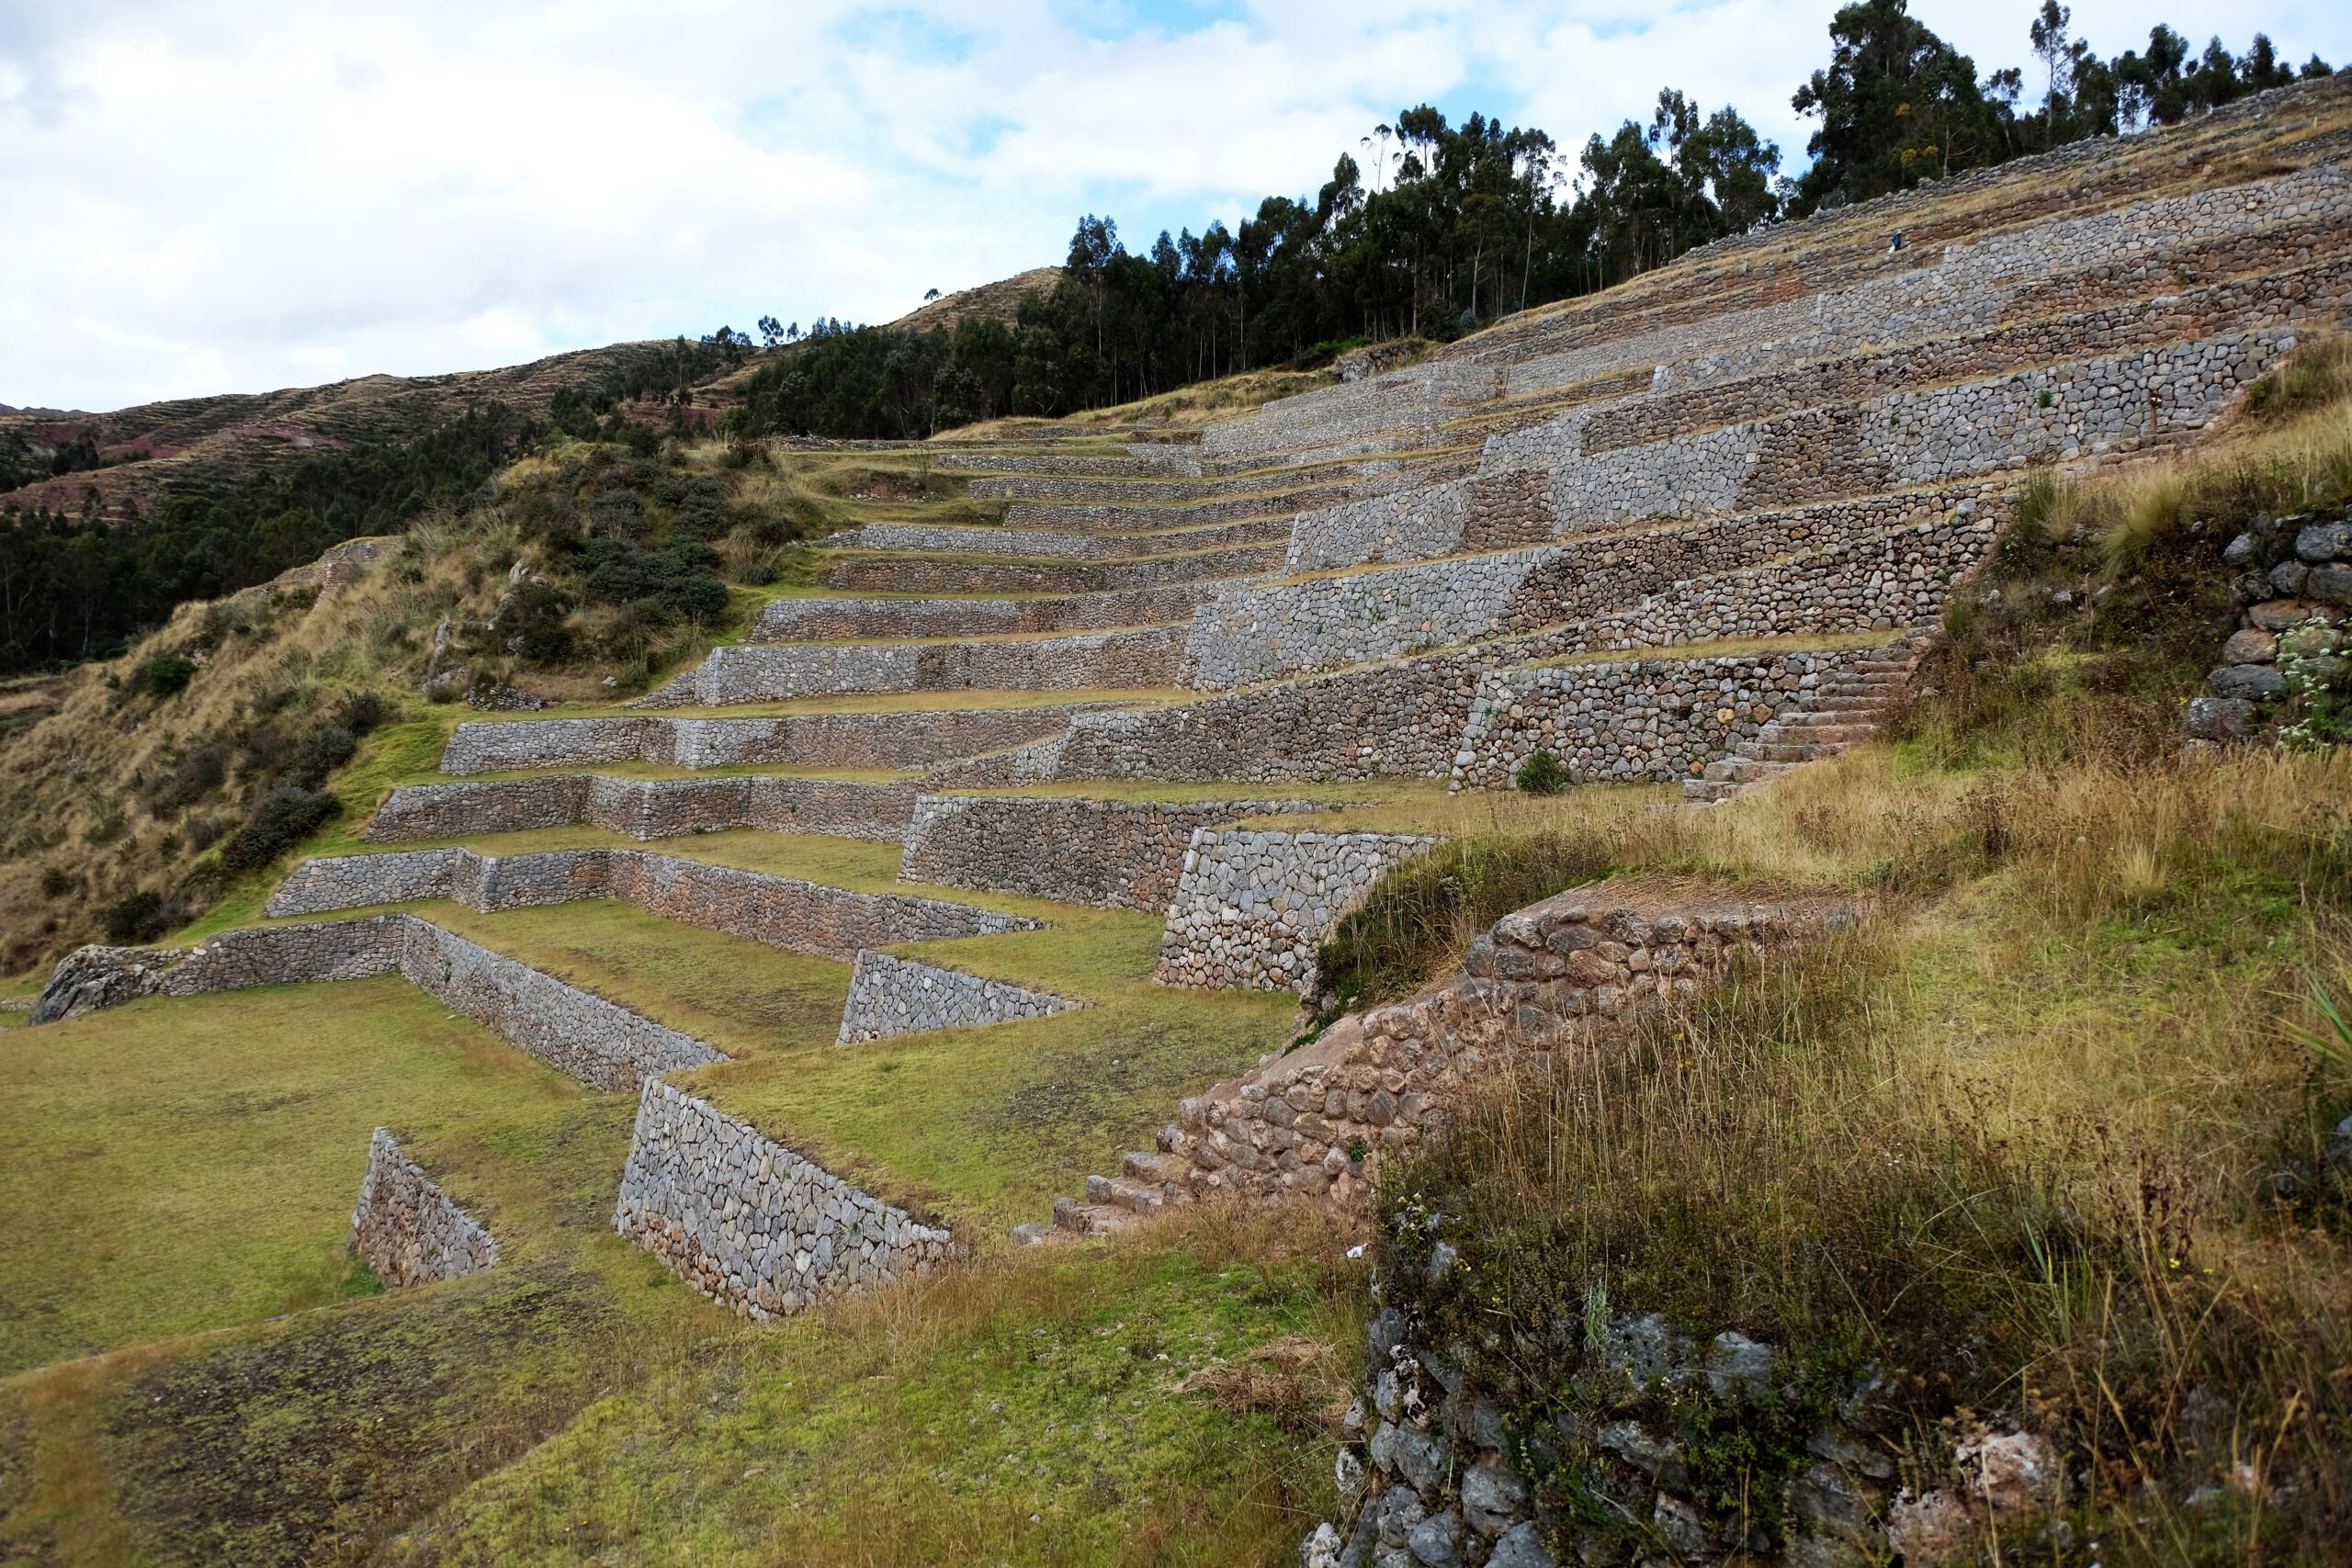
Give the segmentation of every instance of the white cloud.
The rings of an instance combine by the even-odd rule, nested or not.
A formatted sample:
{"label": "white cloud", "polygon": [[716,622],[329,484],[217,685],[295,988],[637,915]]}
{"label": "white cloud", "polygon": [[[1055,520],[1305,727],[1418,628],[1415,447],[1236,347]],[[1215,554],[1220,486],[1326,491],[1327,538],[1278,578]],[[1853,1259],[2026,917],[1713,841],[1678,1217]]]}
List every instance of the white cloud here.
{"label": "white cloud", "polygon": [[[362,12],[277,0],[51,6],[0,0],[0,400],[99,408],[163,397],[509,363],[560,349],[783,316],[888,320],[922,297],[1056,260],[1080,211],[1111,212],[1135,244],[1162,225],[1238,218],[1262,193],[1308,193],[1373,123],[1425,98],[1544,126],[1570,150],[1676,84],[1709,105],[1732,101],[1799,159],[1804,137],[1787,96],[1825,53],[1829,3],[1438,0],[1378,15],[1346,0],[1227,6],[1075,0],[924,0],[900,6],[542,0],[484,6],[437,0]],[[2306,0],[2192,1],[2165,10],[2196,41],[2218,30],[2234,50],[2258,27],[2301,55],[2352,50],[2352,23]],[[1991,7],[1915,0],[1918,13],[1991,67],[2024,62],[2028,0]],[[2146,11],[2118,0],[2078,0],[2075,27],[2109,52],[2144,39]]]}

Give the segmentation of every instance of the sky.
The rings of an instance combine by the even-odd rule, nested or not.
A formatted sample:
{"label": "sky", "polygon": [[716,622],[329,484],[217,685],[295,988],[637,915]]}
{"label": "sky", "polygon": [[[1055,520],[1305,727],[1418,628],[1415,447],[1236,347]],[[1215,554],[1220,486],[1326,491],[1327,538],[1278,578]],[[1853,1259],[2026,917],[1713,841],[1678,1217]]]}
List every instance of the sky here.
{"label": "sky", "polygon": [[[888,321],[923,298],[1060,261],[1079,214],[1107,213],[1136,250],[1163,229],[1237,221],[1266,194],[1309,195],[1374,126],[1418,102],[1542,127],[1566,149],[1646,111],[1662,85],[1739,108],[1800,167],[1807,131],[1789,95],[1826,56],[1831,0],[1306,0],[1286,5],[1150,0],[957,0],[878,6],[832,0],[760,5],[714,0],[421,0],[363,7],[275,0],[0,0],[0,403],[98,410],[167,398],[515,364],[566,349],[778,320]],[[2352,7],[2331,0],[2075,0],[2073,28],[2106,55],[2140,45],[2159,16],[2199,42],[2216,32],[2236,51],[2261,29],[2294,58],[2352,59]],[[2031,62],[2025,34],[2036,0],[1914,0],[1913,12],[1990,70]]]}

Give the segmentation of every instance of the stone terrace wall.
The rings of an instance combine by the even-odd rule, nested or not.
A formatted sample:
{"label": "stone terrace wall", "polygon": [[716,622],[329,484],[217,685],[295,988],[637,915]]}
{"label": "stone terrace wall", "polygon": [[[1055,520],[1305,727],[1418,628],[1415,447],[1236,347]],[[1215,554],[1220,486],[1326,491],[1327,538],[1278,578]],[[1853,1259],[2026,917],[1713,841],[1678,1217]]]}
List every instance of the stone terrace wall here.
{"label": "stone terrace wall", "polygon": [[1040,1018],[1087,1005],[1058,997],[866,949],[857,954],[836,1044],[875,1041],[942,1029],[974,1027]]}
{"label": "stone terrace wall", "polygon": [[501,857],[462,849],[441,849],[307,860],[273,895],[265,910],[272,916],[290,916],[430,898],[447,898],[484,913],[606,897],[636,905],[660,916],[797,952],[849,961],[860,948],[1045,929],[1042,922],[957,904],[896,894],[869,894],[639,851],[582,850]]}
{"label": "stone terrace wall", "polygon": [[1081,705],[1020,708],[864,713],[822,713],[752,718],[675,718],[650,716],[529,721],[475,721],[458,725],[439,763],[443,773],[458,774],[631,761],[698,768],[772,764],[820,768],[909,769],[989,752],[1059,732]]}
{"label": "stone terrace wall", "polygon": [[650,1078],[644,1088],[614,1220],[616,1231],[659,1257],[695,1289],[743,1316],[760,1320],[799,1313],[833,1297],[920,1275],[948,1261],[956,1252],[951,1234],[916,1222],[700,1100]]}
{"label": "stone terrace wall", "polygon": [[1032,474],[1062,474],[1102,477],[1133,474],[1165,474],[1182,478],[1199,478],[1201,467],[1197,455],[1181,448],[1131,446],[1125,456],[998,453],[948,453],[933,458],[933,467],[942,470]]}
{"label": "stone terrace wall", "polygon": [[1433,431],[1451,411],[1493,399],[1502,389],[1499,373],[1483,366],[1441,361],[1399,369],[1368,379],[1327,387],[1265,405],[1238,418],[1212,425],[1204,431],[1200,448],[1205,458],[1252,457],[1358,440],[1374,434],[1415,434]]}
{"label": "stone terrace wall", "polygon": [[1198,987],[1307,991],[1315,985],[1315,950],[1342,917],[1355,908],[1389,867],[1434,847],[1437,839],[1411,835],[1201,829],[1193,836],[1175,898],[1168,913],[1155,979],[1166,984]]}
{"label": "stone terrace wall", "polygon": [[1003,891],[1070,903],[1163,914],[1174,897],[1194,829],[1252,816],[1318,810],[1314,803],[1296,801],[1139,802],[1026,796],[946,795],[922,797],[917,804],[899,874],[901,881]]}
{"label": "stone terrace wall", "polygon": [[1105,630],[1183,621],[1216,591],[1214,583],[1188,583],[1153,589],[1030,600],[937,600],[844,598],[797,598],[770,601],[750,636],[753,643],[843,641],[867,638],[951,637],[1063,631]]}
{"label": "stone terrace wall", "polygon": [[1066,734],[938,772],[935,780],[959,787],[1080,779],[1270,783],[1290,780],[1350,781],[1444,773],[1486,662],[1471,653],[1442,653],[1307,680],[1272,683],[1166,708],[1079,715]]}
{"label": "stone terrace wall", "polygon": [[984,526],[872,525],[833,536],[827,543],[838,548],[889,552],[915,552],[1101,563],[1258,545],[1287,536],[1288,513],[1252,520],[1187,526],[1163,513],[1153,518],[1163,531],[1129,533],[1057,532]]}
{"label": "stone terrace wall", "polygon": [[790,699],[814,694],[987,689],[1013,690],[1117,690],[1170,685],[1182,660],[1183,627],[1172,626],[1135,630],[1083,633],[1048,639],[854,646],[755,645],[714,648],[698,666],[639,701],[647,706],[721,705]]}
{"label": "stone terrace wall", "polygon": [[445,1194],[414,1161],[408,1160],[389,1131],[378,1126],[372,1135],[369,1156],[346,1244],[348,1250],[366,1261],[384,1285],[394,1288],[463,1277],[494,1267],[498,1257],[497,1245],[488,1231]]}
{"label": "stone terrace wall", "polygon": [[514,781],[399,786],[393,790],[362,835],[371,843],[453,838],[588,823],[642,840],[745,827],[885,841],[902,841],[916,797],[913,785],[761,776],[642,780],[590,774],[562,774]]}
{"label": "stone terrace wall", "polygon": [[1268,544],[1110,561],[1048,561],[937,558],[918,556],[848,555],[831,559],[821,572],[824,585],[837,591],[939,594],[1075,594],[1121,591],[1262,573],[1279,569],[1286,547],[1278,539]]}
{"label": "stone terrace wall", "polygon": [[1851,908],[1829,898],[1761,904],[1724,898],[1685,886],[1606,884],[1562,894],[1505,918],[1473,945],[1463,976],[1408,999],[1343,1018],[1313,1042],[1180,1105],[1178,1124],[1162,1130],[1155,1179],[1182,1195],[1312,1196],[1347,1210],[1369,1204],[1380,1160],[1412,1145],[1458,1087],[1518,1050],[1606,1044],[1662,1000],[1691,996],[1742,952],[1758,954],[1851,921]]}
{"label": "stone terrace wall", "polygon": [[1672,780],[1690,775],[1741,740],[1752,739],[1771,718],[1806,705],[1806,695],[1834,672],[1883,651],[1871,648],[1803,653],[1626,660],[1488,671],[1481,684],[1452,767],[1455,781],[1476,787],[1507,787],[1536,750],[1551,750],[1577,784]]}
{"label": "stone terrace wall", "polygon": [[702,1043],[493,953],[414,916],[394,914],[353,920],[229,931],[188,949],[81,948],[60,964],[35,1010],[34,1021],[50,1021],[153,994],[178,998],[254,987],[366,978],[397,973],[448,1008],[481,1024],[548,1066],[600,1089],[626,1089],[648,1075],[727,1061],[729,1057]]}

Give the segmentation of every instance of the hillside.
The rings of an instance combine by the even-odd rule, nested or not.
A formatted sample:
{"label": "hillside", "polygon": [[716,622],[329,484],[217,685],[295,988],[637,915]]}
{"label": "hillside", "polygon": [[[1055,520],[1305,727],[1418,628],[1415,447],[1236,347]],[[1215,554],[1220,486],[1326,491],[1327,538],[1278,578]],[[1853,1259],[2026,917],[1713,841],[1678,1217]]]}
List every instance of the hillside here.
{"label": "hillside", "polygon": [[2340,1562],[2352,1523],[2344,1368],[2352,1364],[2352,82],[2330,79],[1724,243],[1373,373],[1240,378],[1069,421],[1015,421],[921,445],[547,439],[480,502],[211,605],[0,712],[0,1043],[15,1085],[0,1132],[0,1557],[77,1562],[1297,1563],[1303,1566]]}
{"label": "hillside", "polygon": [[[0,492],[0,510],[81,513],[94,493],[101,514],[151,513],[161,496],[177,491],[217,491],[258,468],[299,459],[305,453],[363,442],[398,441],[462,414],[469,406],[499,400],[531,416],[543,418],[554,395],[567,388],[589,389],[617,380],[671,345],[650,340],[556,355],[521,366],[425,377],[371,376],[314,388],[167,400],[97,414],[0,408],[0,440],[16,434],[45,449],[67,441],[92,440],[104,466]],[[1034,269],[1012,278],[943,296],[892,324],[949,325],[969,314],[1010,319],[1027,287],[1049,287],[1054,269]],[[696,368],[685,378],[705,415],[727,404],[730,391],[762,359],[756,350],[746,366]],[[667,415],[648,403],[636,416],[658,423]]]}

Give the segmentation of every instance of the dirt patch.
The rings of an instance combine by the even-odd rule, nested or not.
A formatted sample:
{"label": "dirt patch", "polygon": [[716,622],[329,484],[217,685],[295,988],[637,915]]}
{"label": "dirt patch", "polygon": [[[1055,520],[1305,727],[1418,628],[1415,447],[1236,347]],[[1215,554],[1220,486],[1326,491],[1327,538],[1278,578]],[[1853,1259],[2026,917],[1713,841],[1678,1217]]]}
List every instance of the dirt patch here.
{"label": "dirt patch", "polygon": [[587,1279],[548,1262],[499,1270],[464,1287],[381,1298],[198,1348],[122,1387],[105,1410],[103,1448],[119,1490],[119,1513],[138,1528],[160,1562],[287,1565],[362,1561],[386,1535],[427,1514],[475,1478],[510,1462],[569,1422],[628,1356],[622,1321]]}

